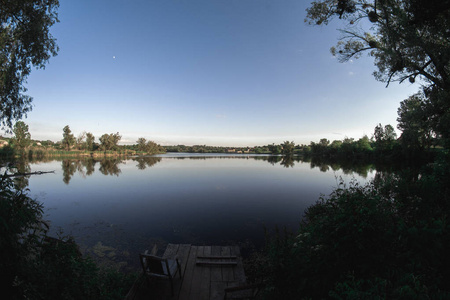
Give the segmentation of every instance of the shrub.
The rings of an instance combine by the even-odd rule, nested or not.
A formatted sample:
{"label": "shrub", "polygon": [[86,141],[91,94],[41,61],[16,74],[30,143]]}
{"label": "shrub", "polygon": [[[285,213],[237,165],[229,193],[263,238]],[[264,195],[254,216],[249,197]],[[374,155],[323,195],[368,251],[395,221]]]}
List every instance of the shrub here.
{"label": "shrub", "polygon": [[15,186],[13,180],[5,172],[0,179],[0,254],[2,258],[0,262],[3,278],[1,282],[2,286],[2,294],[8,299],[123,299],[136,278],[136,274],[123,274],[116,271],[99,269],[91,259],[83,257],[72,237],[52,238],[47,236],[48,228],[42,220],[42,204],[27,196],[26,191],[22,190]]}
{"label": "shrub", "polygon": [[447,254],[450,244],[450,231],[447,186],[441,184],[448,179],[448,168],[439,163],[431,171],[413,175],[403,172],[401,176],[380,176],[369,184],[361,186],[353,180],[347,188],[342,181],[329,197],[323,197],[306,211],[304,219],[296,236],[288,234],[275,234],[267,243],[266,254],[268,261],[265,271],[267,287],[265,293],[268,299],[320,299],[325,298],[348,299],[415,299],[427,297],[436,298],[450,298],[450,289],[447,284],[450,279],[450,260]]}

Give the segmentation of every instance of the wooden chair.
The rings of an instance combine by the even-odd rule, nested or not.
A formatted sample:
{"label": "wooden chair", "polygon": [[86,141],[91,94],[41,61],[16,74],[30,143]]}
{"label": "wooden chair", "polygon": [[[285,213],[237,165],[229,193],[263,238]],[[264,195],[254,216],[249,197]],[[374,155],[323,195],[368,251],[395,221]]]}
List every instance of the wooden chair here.
{"label": "wooden chair", "polygon": [[173,284],[173,279],[178,271],[181,279],[181,269],[180,264],[178,258],[172,259],[168,259],[162,258],[157,256],[144,253],[145,254],[140,254],[140,260],[143,270],[143,272],[147,279],[149,283],[152,278],[167,279],[170,281],[172,296],[174,295]]}

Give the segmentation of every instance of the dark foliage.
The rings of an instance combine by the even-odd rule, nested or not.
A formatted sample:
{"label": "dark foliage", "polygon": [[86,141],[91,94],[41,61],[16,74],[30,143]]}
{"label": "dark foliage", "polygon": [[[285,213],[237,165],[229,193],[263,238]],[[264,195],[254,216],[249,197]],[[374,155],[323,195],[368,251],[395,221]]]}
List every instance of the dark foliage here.
{"label": "dark foliage", "polygon": [[19,120],[31,110],[31,104],[32,98],[24,93],[26,89],[24,86],[33,66],[39,68],[44,68],[45,64],[49,61],[50,57],[56,55],[58,50],[55,40],[50,33],[50,28],[57,20],[57,9],[59,6],[59,0],[4,0],[0,2],[0,123],[10,128],[15,120]]}
{"label": "dark foliage", "polygon": [[113,271],[99,269],[93,261],[82,256],[77,246],[71,237],[53,238],[47,236],[48,227],[42,220],[42,204],[28,197],[24,191],[16,186],[12,179],[4,174],[0,180],[0,254],[3,259],[0,262],[0,268],[2,272],[1,291],[5,299],[122,299],[135,279],[135,274],[128,275]]}
{"label": "dark foliage", "polygon": [[384,175],[380,172],[371,183],[363,187],[352,181],[348,187],[342,182],[329,197],[321,199],[308,209],[297,236],[274,234],[267,245],[266,255],[269,262],[265,268],[261,270],[266,276],[266,297],[270,299],[321,299],[325,298],[346,299],[425,299],[450,299],[450,259],[447,253],[450,246],[450,225],[449,221],[450,209],[449,196],[450,178],[448,156],[423,168],[419,173],[405,170],[398,174]]}

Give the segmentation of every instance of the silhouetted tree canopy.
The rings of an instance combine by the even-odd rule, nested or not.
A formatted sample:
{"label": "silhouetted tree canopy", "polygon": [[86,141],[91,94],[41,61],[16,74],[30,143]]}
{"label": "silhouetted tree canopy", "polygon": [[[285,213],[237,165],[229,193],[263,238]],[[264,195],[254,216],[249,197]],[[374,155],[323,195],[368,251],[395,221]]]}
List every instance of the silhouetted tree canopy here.
{"label": "silhouetted tree canopy", "polygon": [[411,96],[407,99],[401,102],[398,111],[397,123],[398,122],[397,128],[403,132],[400,139],[403,146],[410,149],[421,150],[425,147],[429,149],[433,138],[435,134],[432,128],[433,118],[428,117],[431,115],[428,101],[426,99],[422,92]]}
{"label": "silhouetted tree canopy", "polygon": [[0,121],[2,125],[11,128],[13,121],[21,119],[25,114],[31,110],[32,97],[24,94],[27,90],[24,86],[33,66],[37,68],[43,68],[51,56],[56,56],[58,49],[55,40],[49,31],[51,26],[58,21],[57,16],[58,0],[0,0]]}
{"label": "silhouetted tree canopy", "polygon": [[306,21],[310,24],[326,24],[337,16],[345,23],[345,29],[342,30],[343,38],[332,51],[342,62],[358,56],[366,52],[375,58],[375,63],[378,69],[374,74],[377,79],[388,83],[394,80],[404,81],[408,79],[413,83],[418,75],[431,85],[448,91],[450,83],[450,0],[320,0],[313,2],[307,13]]}

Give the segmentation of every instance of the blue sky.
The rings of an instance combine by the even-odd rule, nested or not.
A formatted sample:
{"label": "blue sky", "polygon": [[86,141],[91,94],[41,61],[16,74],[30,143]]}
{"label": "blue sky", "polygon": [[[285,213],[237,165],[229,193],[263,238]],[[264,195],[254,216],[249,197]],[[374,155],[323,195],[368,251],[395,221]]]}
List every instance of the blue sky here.
{"label": "blue sky", "polygon": [[75,136],[84,131],[91,132],[98,138],[103,134],[119,132],[122,136],[122,144],[133,144],[140,136],[164,145],[184,144],[188,145],[201,144],[224,146],[250,146],[293,141],[297,144],[308,144],[321,138],[340,139],[347,137],[359,138],[366,133],[370,138],[377,123],[396,125],[398,103],[417,91],[418,85],[394,83],[388,88],[372,76],[374,69],[372,58],[366,57],[343,64],[331,55],[328,49],[339,40],[338,22],[325,27],[308,26],[304,20],[309,1],[291,0],[80,0],[60,0],[59,23],[51,28],[60,48],[58,56],[52,58],[44,70],[34,70],[28,79],[28,94],[33,97],[33,109],[24,120],[29,126],[32,139],[61,141],[63,127],[68,124]]}

